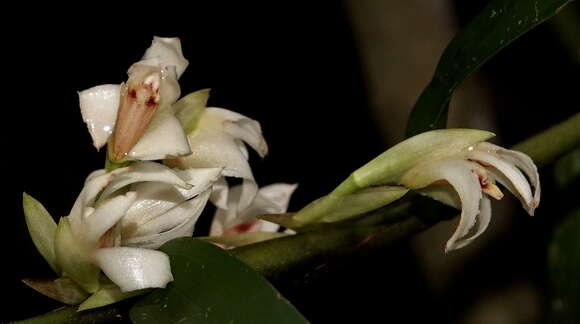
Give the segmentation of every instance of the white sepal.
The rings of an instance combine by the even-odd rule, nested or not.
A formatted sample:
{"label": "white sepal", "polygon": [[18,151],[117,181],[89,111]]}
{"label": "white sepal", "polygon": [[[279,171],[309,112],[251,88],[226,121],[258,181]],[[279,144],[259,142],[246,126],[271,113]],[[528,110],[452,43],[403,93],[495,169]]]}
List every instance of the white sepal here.
{"label": "white sepal", "polygon": [[204,208],[209,196],[210,189],[198,196],[175,207],[171,210],[140,226],[137,231],[130,237],[124,240],[124,245],[131,246],[154,249],[158,248],[165,243],[173,239],[180,237],[187,237],[192,235],[194,230],[195,225],[200,215]]}
{"label": "white sepal", "polygon": [[120,96],[120,85],[114,84],[107,84],[93,87],[85,90],[78,93],[79,99],[79,103],[83,120],[87,125],[90,134],[93,140],[93,144],[98,150],[105,145],[109,137],[113,132],[118,112]]}
{"label": "white sepal", "polygon": [[168,256],[163,252],[147,249],[127,247],[116,247],[99,249],[95,252],[94,258],[96,263],[100,267],[110,280],[114,282],[124,292],[148,288],[165,288],[168,283],[173,280]]}
{"label": "white sepal", "polygon": [[164,69],[166,69],[171,66],[175,66],[176,76],[178,80],[188,66],[188,62],[184,57],[182,53],[181,43],[179,38],[164,38],[155,36],[150,47],[146,51],[142,59],[148,62],[146,64],[157,65]]}
{"label": "white sepal", "polygon": [[140,160],[155,160],[178,157],[190,154],[191,150],[188,143],[187,137],[181,124],[177,118],[172,113],[166,113],[153,120],[146,132],[129,152],[128,154],[131,159]]}
{"label": "white sepal", "polygon": [[449,158],[427,163],[421,163],[409,171],[402,177],[400,182],[405,186],[412,189],[420,189],[439,181],[444,181],[450,184],[457,193],[461,203],[461,214],[459,224],[456,230],[452,236],[448,241],[446,247],[446,252],[453,250],[458,248],[464,238],[469,232],[476,222],[476,218],[479,213],[479,208],[482,197],[481,187],[478,175],[471,170],[478,167],[475,164],[459,158]]}
{"label": "white sepal", "polygon": [[178,174],[173,170],[159,163],[144,161],[139,161],[125,168],[127,172],[117,175],[105,189],[100,196],[100,201],[107,198],[118,190],[126,186],[139,182],[146,182],[150,181],[164,183],[174,185],[185,188],[191,188],[191,186],[178,176]]}
{"label": "white sepal", "polygon": [[84,238],[88,244],[96,244],[103,235],[116,224],[124,215],[138,195],[134,192],[129,192],[124,195],[117,196],[107,200],[101,204],[91,213],[87,215],[84,215],[84,220],[83,224],[84,228]]}

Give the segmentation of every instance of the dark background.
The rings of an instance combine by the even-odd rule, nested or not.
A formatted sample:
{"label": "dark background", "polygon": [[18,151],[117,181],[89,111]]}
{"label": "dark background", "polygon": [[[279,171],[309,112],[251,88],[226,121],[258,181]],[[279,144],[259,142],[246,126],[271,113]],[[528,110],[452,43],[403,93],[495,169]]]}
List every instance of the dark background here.
{"label": "dark background", "polygon": [[[359,56],[345,6],[340,2],[278,2],[274,5],[208,5],[193,1],[188,8],[162,3],[123,8],[103,4],[69,13],[63,8],[21,8],[4,14],[18,18],[11,23],[3,23],[3,53],[2,126],[4,179],[2,241],[5,255],[1,280],[4,300],[0,310],[0,320],[22,319],[54,309],[59,305],[29,289],[19,281],[24,277],[50,277],[50,270],[36,251],[28,235],[21,208],[21,193],[25,191],[41,201],[54,217],[67,215],[88,173],[103,166],[104,155],[94,150],[79,111],[76,92],[98,84],[123,82],[127,68],[141,57],[154,35],[181,37],[184,53],[190,64],[180,81],[183,94],[203,88],[212,88],[209,105],[231,109],[260,121],[270,148],[269,156],[263,161],[253,158],[253,168],[259,185],[280,181],[301,184],[290,205],[293,211],[332,189],[346,175],[388,147],[371,118]],[[282,292],[314,323],[349,322],[411,322],[429,320],[453,322],[490,286],[500,286],[511,280],[530,280],[544,295],[548,294],[545,276],[545,250],[551,227],[561,216],[558,208],[573,192],[558,198],[550,195],[551,178],[548,170],[543,177],[546,187],[543,205],[533,219],[516,214],[516,231],[489,246],[475,262],[465,266],[464,277],[457,278],[457,284],[441,295],[430,292],[409,248],[404,244],[362,257],[334,264],[323,276],[282,286]],[[506,144],[511,145],[535,132],[578,111],[578,69],[549,27],[541,26],[518,41],[487,64],[482,74],[493,85],[494,105],[501,117],[497,121]],[[466,22],[486,1],[456,2],[461,25]]]}

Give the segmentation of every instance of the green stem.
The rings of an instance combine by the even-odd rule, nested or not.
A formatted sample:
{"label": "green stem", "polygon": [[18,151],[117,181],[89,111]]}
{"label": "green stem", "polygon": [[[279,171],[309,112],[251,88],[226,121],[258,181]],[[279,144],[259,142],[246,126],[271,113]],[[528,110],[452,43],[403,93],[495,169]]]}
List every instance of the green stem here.
{"label": "green stem", "polygon": [[42,315],[24,320],[15,322],[11,324],[63,324],[67,323],[84,324],[91,324],[124,323],[128,322],[128,313],[129,305],[126,303],[120,303],[89,311],[77,312],[76,307],[70,306],[64,307]]}
{"label": "green stem", "polygon": [[[363,248],[384,246],[411,236],[429,227],[448,215],[448,212],[434,212],[433,201],[427,199],[417,202],[415,197],[389,206],[376,212],[373,216],[335,226],[329,225],[317,230],[249,245],[232,250],[232,254],[270,278],[276,278],[288,270],[311,266],[323,258],[329,258],[347,254]],[[580,144],[580,113],[512,147],[529,155],[539,166],[543,166]],[[126,319],[126,309],[117,304],[88,311],[77,313],[75,307],[66,307],[47,314],[14,323],[28,324],[43,323],[110,323],[117,319]],[[345,185],[346,191],[350,190],[351,185]]]}
{"label": "green stem", "polygon": [[535,135],[512,147],[512,149],[526,153],[531,157],[538,166],[543,166],[551,163],[557,158],[567,152],[580,145],[580,112],[576,114],[564,121],[551,127],[546,130]]}

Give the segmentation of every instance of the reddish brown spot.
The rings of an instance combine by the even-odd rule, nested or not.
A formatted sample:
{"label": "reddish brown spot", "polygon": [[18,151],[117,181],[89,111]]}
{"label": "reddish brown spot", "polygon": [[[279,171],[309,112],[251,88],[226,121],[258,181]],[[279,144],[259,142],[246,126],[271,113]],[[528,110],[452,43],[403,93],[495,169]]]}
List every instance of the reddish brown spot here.
{"label": "reddish brown spot", "polygon": [[243,223],[235,227],[228,230],[227,233],[230,234],[239,234],[243,233],[250,232],[252,228],[257,222],[258,221],[248,221],[250,222]]}
{"label": "reddish brown spot", "polygon": [[157,101],[155,97],[153,96],[152,96],[146,101],[146,105],[151,108],[151,107],[155,107],[153,106],[157,105]]}
{"label": "reddish brown spot", "polygon": [[488,184],[487,179],[481,175],[479,174],[477,174],[480,184],[482,187],[486,187]]}
{"label": "reddish brown spot", "polygon": [[114,247],[115,243],[115,238],[114,234],[115,226],[113,226],[113,227],[103,234],[98,243],[98,248],[105,248]]}
{"label": "reddish brown spot", "polygon": [[135,89],[130,89],[128,92],[130,98],[135,99],[137,98],[137,93]]}

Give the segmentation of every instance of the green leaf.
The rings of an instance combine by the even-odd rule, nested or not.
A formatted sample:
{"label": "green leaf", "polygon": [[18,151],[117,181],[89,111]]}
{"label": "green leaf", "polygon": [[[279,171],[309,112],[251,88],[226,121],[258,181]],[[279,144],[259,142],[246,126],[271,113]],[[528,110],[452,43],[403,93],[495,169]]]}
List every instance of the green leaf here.
{"label": "green leaf", "polygon": [[210,89],[203,89],[191,93],[177,101],[173,106],[176,112],[176,116],[180,121],[185,130],[186,134],[188,134],[196,128],[203,111],[204,111],[209,97]]}
{"label": "green leaf", "polygon": [[70,305],[76,305],[80,303],[88,297],[88,294],[77,284],[69,278],[63,277],[54,280],[52,279],[23,279],[24,283],[31,288],[44,295],[61,302]]}
{"label": "green leaf", "polygon": [[139,290],[127,292],[122,292],[118,286],[114,284],[106,284],[100,286],[99,290],[93,294],[88,298],[79,306],[78,311],[85,311],[91,309],[97,308],[119,302],[119,301],[144,294],[150,291],[150,289]]}
{"label": "green leaf", "polygon": [[100,269],[92,264],[89,259],[90,251],[85,245],[74,237],[67,217],[61,217],[58,226],[56,236],[55,247],[57,262],[62,268],[63,274],[71,278],[84,289],[90,293],[96,292],[99,288],[99,279]]}
{"label": "green leaf", "polygon": [[42,204],[31,196],[23,192],[23,207],[26,223],[33,242],[37,249],[57,275],[60,275],[60,269],[56,260],[56,256],[54,246],[55,236],[57,229],[57,225],[52,217]]}
{"label": "green leaf", "polygon": [[165,244],[159,249],[170,256],[172,271],[175,281],[169,284],[167,288],[156,290],[139,302],[131,309],[130,316],[133,322],[139,324],[201,323],[216,324],[232,323],[241,324],[273,324],[308,323],[305,319],[258,273],[220,248],[209,243],[190,238],[180,238]]}
{"label": "green leaf", "polygon": [[573,0],[492,0],[450,43],[443,54],[439,62],[434,76],[419,98],[410,115],[407,127],[407,137],[412,136],[428,130],[445,127],[448,107],[452,94],[459,84],[478,69],[499,51],[517,38],[557,13],[561,8]]}
{"label": "green leaf", "polygon": [[580,323],[580,317],[580,283],[580,208],[573,213],[561,224],[557,228],[549,249],[548,261],[553,291],[552,307],[555,323]]}

